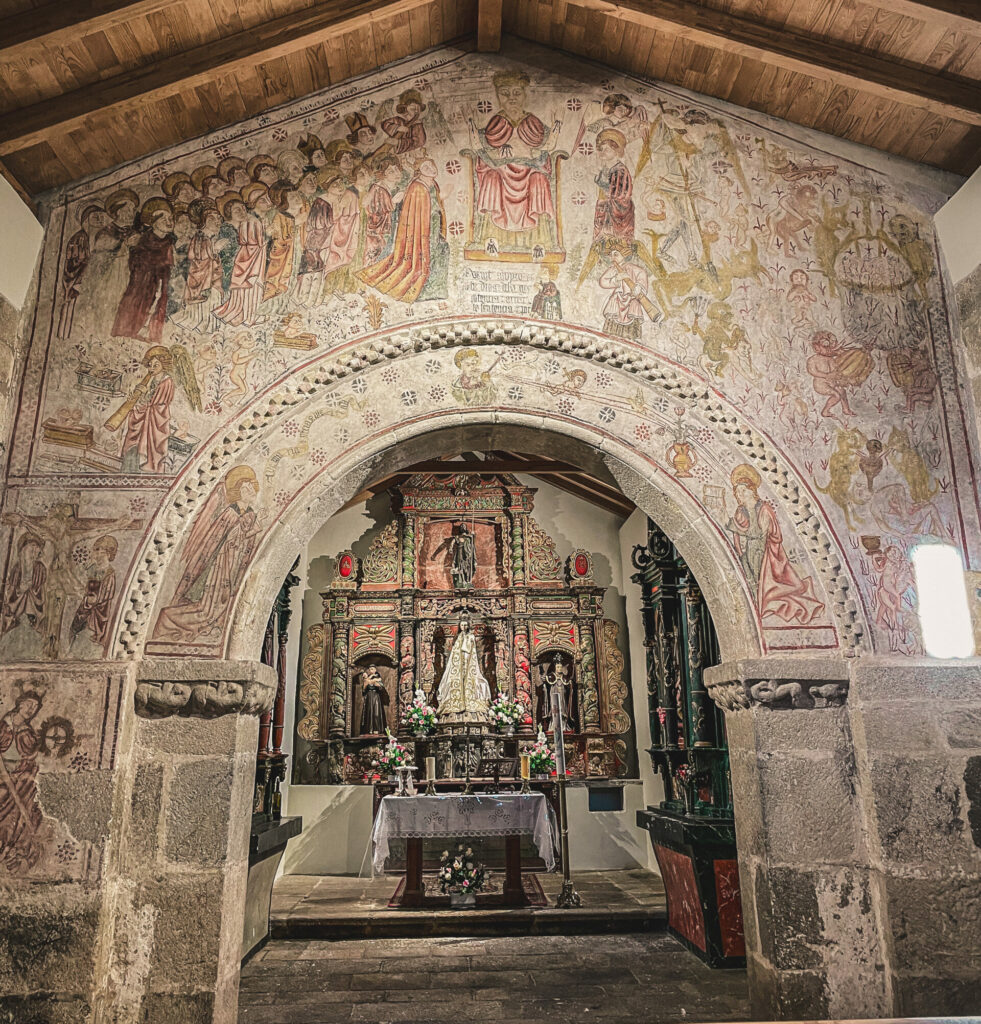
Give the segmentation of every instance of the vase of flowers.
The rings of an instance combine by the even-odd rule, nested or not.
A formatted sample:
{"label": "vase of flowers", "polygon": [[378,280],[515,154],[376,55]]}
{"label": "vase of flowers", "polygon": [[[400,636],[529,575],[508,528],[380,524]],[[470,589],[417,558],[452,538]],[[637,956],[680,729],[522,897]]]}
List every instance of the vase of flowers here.
{"label": "vase of flowers", "polygon": [[381,774],[388,776],[390,780],[394,780],[397,768],[412,765],[412,759],[407,748],[394,737],[389,730],[385,730],[388,742],[379,755],[379,757],[371,762],[371,766]]}
{"label": "vase of flowers", "polygon": [[416,688],[413,700],[404,713],[402,720],[402,725],[411,731],[417,739],[423,740],[434,734],[438,721],[435,709],[427,703],[423,690]]}
{"label": "vase of flowers", "polygon": [[529,751],[530,757],[530,770],[532,775],[548,776],[555,771],[556,764],[553,750],[548,745],[544,731],[540,729],[536,741]]}
{"label": "vase of flowers", "polygon": [[524,709],[521,703],[511,698],[503,692],[499,692],[494,699],[490,707],[491,720],[499,732],[509,736],[513,736],[516,728],[524,716]]}
{"label": "vase of flowers", "polygon": [[692,777],[691,767],[686,763],[681,763],[675,771],[675,789],[676,795],[680,797],[686,815],[692,813],[694,801],[691,787]]}
{"label": "vase of flowers", "polygon": [[438,882],[441,892],[450,894],[450,904],[452,909],[462,909],[475,907],[476,901],[475,896],[484,886],[489,876],[485,868],[476,861],[472,848],[460,844],[454,854],[445,849],[441,855]]}

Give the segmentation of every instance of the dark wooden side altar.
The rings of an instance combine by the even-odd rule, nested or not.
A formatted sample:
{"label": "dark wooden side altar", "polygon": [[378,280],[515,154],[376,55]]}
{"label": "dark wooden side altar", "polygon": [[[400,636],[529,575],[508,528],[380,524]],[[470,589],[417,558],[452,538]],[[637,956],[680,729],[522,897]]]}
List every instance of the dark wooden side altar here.
{"label": "dark wooden side altar", "polygon": [[712,619],[695,579],[671,541],[649,520],[647,545],[635,548],[632,559],[638,571],[631,579],[642,587],[652,745],[649,750],[654,768],[663,778],[667,800],[637,813],[637,824],[648,831],[664,884],[668,907],[669,929],[692,951],[712,967],[745,967],[745,952],[726,735],[724,715],[711,701],[703,682],[703,669],[719,661],[718,645]]}
{"label": "dark wooden side altar", "polygon": [[[456,472],[443,475],[417,474],[390,492],[394,517],[375,537],[362,561],[350,550],[338,553],[330,587],[323,592],[323,620],[308,628],[300,689],[294,783],[369,784],[376,772],[372,764],[385,740],[374,724],[379,676],[386,728],[411,742],[399,723],[417,687],[436,705],[438,686],[463,613],[470,617],[484,674],[494,695],[501,691],[520,700],[526,711],[516,735],[519,743],[549,726],[548,687],[555,670],[568,676],[566,760],[573,778],[629,777],[637,772],[630,699],[616,623],[603,617],[604,588],[595,584],[592,553],[578,549],[562,564],[553,540],[532,515],[535,491],[508,474],[482,476]],[[505,740],[485,723],[442,723],[425,753],[436,757],[438,777],[461,779],[484,759],[505,756]],[[453,570],[470,552],[473,562],[469,581]],[[371,714],[364,714],[365,700],[372,700]]]}

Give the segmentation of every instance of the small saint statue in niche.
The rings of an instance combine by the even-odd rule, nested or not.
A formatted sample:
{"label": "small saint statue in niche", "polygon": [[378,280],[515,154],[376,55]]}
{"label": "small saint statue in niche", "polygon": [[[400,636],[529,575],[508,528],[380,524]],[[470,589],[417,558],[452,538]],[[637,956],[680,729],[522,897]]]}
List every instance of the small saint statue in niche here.
{"label": "small saint statue in niche", "polygon": [[370,664],[360,673],[360,680],[362,696],[362,708],[360,724],[360,734],[368,736],[385,735],[387,725],[385,705],[388,701],[388,695],[378,667]]}
{"label": "small saint statue in niche", "polygon": [[449,547],[452,557],[450,571],[455,589],[462,590],[472,589],[476,570],[476,552],[474,535],[465,524],[461,523],[450,538],[443,542],[434,552],[434,556],[440,552],[444,547]]}
{"label": "small saint statue in niche", "polygon": [[577,725],[576,718],[575,683],[571,663],[567,657],[557,653],[548,660],[542,662],[539,666],[537,687],[538,691],[537,720],[550,730],[552,717],[552,693],[558,686],[562,704],[563,728],[566,732],[575,731]]}
{"label": "small saint statue in niche", "polygon": [[491,695],[489,683],[481,671],[476,639],[472,631],[469,618],[465,616],[460,619],[459,630],[451,648],[450,653],[437,693],[439,715],[442,721],[473,722],[487,721]]}

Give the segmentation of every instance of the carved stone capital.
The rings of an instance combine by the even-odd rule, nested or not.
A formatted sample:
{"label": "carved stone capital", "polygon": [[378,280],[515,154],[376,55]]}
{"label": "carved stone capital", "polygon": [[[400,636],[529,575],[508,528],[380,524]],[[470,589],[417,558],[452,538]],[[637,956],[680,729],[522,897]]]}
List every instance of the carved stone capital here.
{"label": "carved stone capital", "polygon": [[846,702],[849,686],[849,672],[844,659],[832,657],[818,659],[767,657],[713,666],[705,670],[704,679],[709,695],[716,705],[725,711],[738,711],[760,706],[775,710],[810,709],[841,706]]}
{"label": "carved stone capital", "polygon": [[175,716],[211,718],[229,714],[261,715],[272,710],[277,686],[277,677],[274,669],[258,662],[234,661],[192,661],[180,659],[159,659],[140,662],[137,668],[135,707],[137,714],[148,719]]}

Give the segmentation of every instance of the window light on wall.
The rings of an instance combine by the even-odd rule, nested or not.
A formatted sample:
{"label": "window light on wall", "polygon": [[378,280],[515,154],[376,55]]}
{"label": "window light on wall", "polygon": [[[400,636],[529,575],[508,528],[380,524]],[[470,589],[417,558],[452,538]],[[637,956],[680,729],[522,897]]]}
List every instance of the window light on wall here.
{"label": "window light on wall", "polygon": [[915,547],[912,553],[912,561],[916,585],[918,610],[925,652],[930,656],[940,658],[964,658],[974,655],[974,642],[964,570],[959,551],[952,546],[943,544],[923,544]]}

